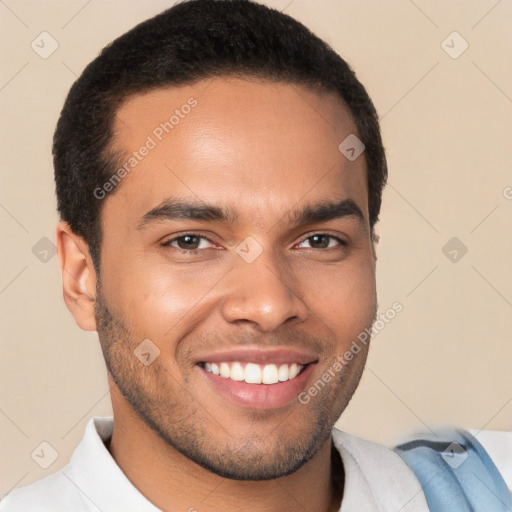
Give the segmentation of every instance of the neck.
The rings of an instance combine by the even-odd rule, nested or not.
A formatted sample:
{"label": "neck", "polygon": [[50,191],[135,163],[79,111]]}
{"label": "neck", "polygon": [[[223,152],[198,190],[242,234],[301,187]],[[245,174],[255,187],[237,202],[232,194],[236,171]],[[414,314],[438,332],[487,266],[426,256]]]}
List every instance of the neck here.
{"label": "neck", "polygon": [[139,418],[137,414],[127,407],[118,412],[114,407],[114,430],[108,449],[116,462],[134,486],[155,506],[165,511],[211,512],[221,510],[228,512],[243,510],[249,512],[271,511],[288,512],[306,510],[313,512],[338,512],[341,503],[343,483],[343,468],[337,450],[331,450],[332,441],[329,437],[312,459],[291,475],[267,481],[240,481],[223,478],[201,467],[181,454],[163,440]]}

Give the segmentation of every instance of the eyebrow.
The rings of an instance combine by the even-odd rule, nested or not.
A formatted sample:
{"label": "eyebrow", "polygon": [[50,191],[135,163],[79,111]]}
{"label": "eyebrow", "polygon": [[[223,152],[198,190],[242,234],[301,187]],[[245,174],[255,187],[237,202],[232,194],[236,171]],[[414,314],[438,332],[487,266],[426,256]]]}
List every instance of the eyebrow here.
{"label": "eyebrow", "polygon": [[[174,199],[169,198],[143,215],[137,225],[137,230],[141,230],[158,221],[166,221],[193,220],[211,222],[218,222],[230,225],[238,223],[239,215],[230,208],[208,204],[202,201]],[[366,231],[365,217],[359,207],[351,198],[341,200],[333,201],[325,200],[315,204],[307,204],[299,209],[295,209],[285,215],[291,225],[295,226],[323,222],[346,217],[355,217]]]}

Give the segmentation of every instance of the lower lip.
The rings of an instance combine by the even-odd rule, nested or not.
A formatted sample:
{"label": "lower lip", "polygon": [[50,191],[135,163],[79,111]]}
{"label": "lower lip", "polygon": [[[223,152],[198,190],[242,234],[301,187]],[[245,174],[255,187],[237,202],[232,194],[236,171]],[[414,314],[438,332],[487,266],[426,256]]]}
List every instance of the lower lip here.
{"label": "lower lip", "polygon": [[216,375],[199,366],[198,367],[204,375],[217,391],[232,402],[240,406],[256,409],[273,409],[281,407],[287,404],[296,397],[304,388],[313,368],[314,364],[310,362],[301,373],[294,378],[290,380],[269,385],[265,384],[250,384],[243,381],[236,381]]}

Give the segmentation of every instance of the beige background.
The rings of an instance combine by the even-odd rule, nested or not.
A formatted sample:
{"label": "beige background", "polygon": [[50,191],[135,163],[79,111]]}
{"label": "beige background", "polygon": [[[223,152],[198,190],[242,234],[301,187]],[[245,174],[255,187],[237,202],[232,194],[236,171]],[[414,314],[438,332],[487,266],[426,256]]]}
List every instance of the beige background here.
{"label": "beige background", "polygon": [[[512,62],[511,1],[358,1],[266,0],[269,4],[299,19],[327,41],[353,66],[379,109],[390,168],[389,185],[384,194],[378,267],[379,300],[382,312],[397,300],[404,309],[374,340],[366,372],[357,393],[338,425],[347,431],[383,443],[391,443],[405,433],[451,423],[470,428],[512,429],[512,229],[512,178],[511,167]],[[57,257],[41,262],[31,250],[43,236],[53,240],[56,217],[50,140],[67,91],[81,70],[109,41],[173,3],[168,1],[40,1],[5,0],[0,3],[2,49],[0,82],[1,150],[0,226],[2,239],[0,274],[1,376],[0,418],[2,465],[0,476],[0,494],[43,477],[66,464],[90,417],[111,414],[106,376],[96,334],[80,331],[63,303]],[[43,441],[49,442],[60,454],[54,464],[44,471],[32,460],[31,453]],[[42,31],[48,31],[60,47],[44,60],[30,46]],[[470,44],[467,50],[455,60],[440,45],[455,30]],[[454,235],[468,248],[468,252],[454,264],[441,250]],[[462,40],[452,37],[447,40],[452,52],[461,49]]]}

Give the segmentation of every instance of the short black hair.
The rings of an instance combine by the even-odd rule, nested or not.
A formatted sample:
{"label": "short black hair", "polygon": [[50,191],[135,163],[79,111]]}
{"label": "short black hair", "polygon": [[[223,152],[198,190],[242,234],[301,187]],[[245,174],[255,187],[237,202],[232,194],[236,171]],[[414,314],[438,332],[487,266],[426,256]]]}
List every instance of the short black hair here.
{"label": "short black hair", "polygon": [[186,0],[141,23],[106,46],[86,68],[70,89],[58,121],[53,142],[53,153],[58,211],[61,219],[68,223],[73,232],[81,236],[87,242],[98,276],[100,268],[100,249],[102,240],[101,213],[103,203],[93,192],[112,177],[119,162],[119,154],[113,150],[113,128],[116,112],[122,102],[132,95],[160,87],[189,84],[209,77],[248,76],[301,85],[338,94],[353,116],[358,136],[365,146],[365,158],[369,196],[369,222],[372,229],[379,216],[383,188],[387,179],[387,167],[377,114],[371,99],[351,68],[328,44],[317,37],[302,24],[286,14],[249,0]]}

